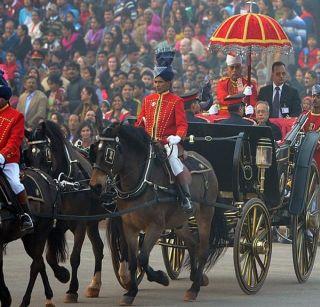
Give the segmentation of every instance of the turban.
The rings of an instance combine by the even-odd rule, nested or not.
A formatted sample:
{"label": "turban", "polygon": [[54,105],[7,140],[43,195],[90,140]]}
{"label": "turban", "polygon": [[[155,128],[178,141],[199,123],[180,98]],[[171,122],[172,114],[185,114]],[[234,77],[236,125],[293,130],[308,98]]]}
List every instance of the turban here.
{"label": "turban", "polygon": [[157,64],[154,69],[154,77],[158,77],[158,76],[162,77],[165,81],[172,81],[174,77],[174,73],[171,65],[174,58],[175,53],[174,50],[166,48],[162,48],[164,49],[157,50],[156,53],[156,60]]}

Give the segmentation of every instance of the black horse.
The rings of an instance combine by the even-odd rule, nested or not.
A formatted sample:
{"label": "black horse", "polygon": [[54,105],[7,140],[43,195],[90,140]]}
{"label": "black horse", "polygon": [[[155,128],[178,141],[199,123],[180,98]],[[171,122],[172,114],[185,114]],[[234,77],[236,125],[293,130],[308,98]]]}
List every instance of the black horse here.
{"label": "black horse", "polygon": [[[47,241],[47,253],[58,261],[64,261],[67,255],[66,250],[66,243],[64,233],[53,227],[53,219],[51,218],[54,205],[59,205],[60,200],[57,194],[53,180],[47,175],[38,170],[26,169],[22,181],[26,189],[28,194],[30,210],[35,220],[33,233],[23,236],[20,230],[20,224],[14,207],[17,201],[16,197],[12,191],[1,170],[0,173],[0,202],[1,206],[0,213],[1,220],[0,229],[0,298],[1,306],[6,307],[11,306],[11,298],[10,293],[5,283],[3,271],[3,260],[4,248],[8,243],[21,238],[27,253],[33,260],[31,265],[29,282],[27,289],[20,306],[29,306],[31,298],[31,294],[38,274],[40,271],[45,291],[46,300],[45,307],[55,307],[54,303],[52,302],[53,292],[50,286],[45,267],[42,255]],[[65,267],[56,267],[54,273],[58,280],[62,282],[67,282],[71,276]]]}
{"label": "black horse", "polygon": [[[95,161],[94,168],[90,183],[91,187],[98,192],[104,189],[107,174],[117,180],[115,187],[118,193],[117,206],[120,211],[131,210],[131,212],[122,216],[120,221],[128,247],[129,257],[130,283],[129,291],[122,298],[120,305],[131,305],[139,291],[136,276],[137,262],[143,267],[149,281],[155,281],[166,286],[170,283],[166,274],[161,271],[154,271],[149,264],[149,256],[153,247],[165,229],[175,229],[175,234],[185,241],[190,257],[190,278],[193,282],[191,287],[185,294],[184,300],[194,301],[200,291],[200,287],[208,284],[207,278],[203,273],[205,266],[215,262],[224,250],[222,246],[215,243],[223,239],[222,233],[216,232],[214,226],[216,222],[214,205],[218,194],[218,183],[214,172],[209,162],[205,158],[194,152],[189,152],[189,156],[193,155],[195,163],[207,169],[201,172],[201,168],[192,175],[191,193],[196,209],[195,216],[198,227],[198,236],[195,237],[189,228],[188,217],[183,211],[177,200],[174,185],[170,184],[170,177],[162,160],[166,158],[143,129],[122,125],[106,128],[99,137],[99,142],[91,148],[91,158]],[[138,253],[137,238],[141,229],[145,233],[142,245]],[[143,205],[145,208],[136,208]],[[111,227],[108,231],[113,231]]]}
{"label": "black horse", "polygon": [[[39,124],[37,128],[31,133],[26,132],[26,136],[29,144],[24,156],[29,164],[46,172],[56,179],[64,179],[66,183],[66,188],[61,192],[62,204],[58,213],[66,215],[76,215],[87,216],[104,212],[97,204],[96,198],[93,198],[89,186],[85,184],[91,177],[92,168],[90,164],[77,149],[72,146],[64,137],[60,127],[51,121],[46,121]],[[79,284],[77,274],[78,268],[80,264],[80,255],[86,231],[92,244],[95,261],[94,276],[86,292],[86,297],[98,297],[101,286],[101,274],[103,254],[103,243],[100,237],[98,226],[98,221],[72,220],[59,220],[56,227],[63,232],[70,230],[74,236],[74,244],[70,259],[72,272],[70,285],[64,301],[68,303],[77,302]],[[47,261],[54,270],[58,265],[56,259],[47,254]],[[80,182],[80,189],[74,188],[68,189],[68,185],[75,187]],[[73,182],[77,182],[74,186]]]}

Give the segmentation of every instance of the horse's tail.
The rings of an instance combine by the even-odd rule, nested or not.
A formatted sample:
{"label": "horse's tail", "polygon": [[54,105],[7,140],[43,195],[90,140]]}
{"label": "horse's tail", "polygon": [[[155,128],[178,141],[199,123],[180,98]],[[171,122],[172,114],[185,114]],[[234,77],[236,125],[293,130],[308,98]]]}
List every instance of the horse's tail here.
{"label": "horse's tail", "polygon": [[65,262],[68,257],[68,253],[67,244],[65,236],[65,232],[60,229],[61,228],[55,227],[50,232],[48,236],[47,243],[47,254],[52,254],[53,258],[57,260],[57,263],[61,262]]}
{"label": "horse's tail", "polygon": [[115,218],[109,219],[107,225],[107,231],[106,229],[107,234],[108,244],[111,251],[114,257],[116,256],[119,257],[118,261],[128,261],[128,249],[124,234],[123,228],[122,221],[121,217],[117,217]]}
{"label": "horse's tail", "polygon": [[209,252],[206,265],[206,270],[209,270],[225,252],[227,248],[228,238],[227,222],[224,214],[224,210],[220,208],[216,208],[215,211],[214,216],[212,220],[211,225],[209,244]]}

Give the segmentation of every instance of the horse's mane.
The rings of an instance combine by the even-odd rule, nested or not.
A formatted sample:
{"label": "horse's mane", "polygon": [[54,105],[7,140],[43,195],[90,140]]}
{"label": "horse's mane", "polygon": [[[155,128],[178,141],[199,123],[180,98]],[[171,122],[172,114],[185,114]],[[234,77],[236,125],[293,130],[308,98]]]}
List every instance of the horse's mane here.
{"label": "horse's mane", "polygon": [[67,141],[65,138],[61,129],[57,124],[52,121],[48,120],[46,120],[45,123],[46,131],[51,141],[51,146],[54,151],[57,151],[62,152],[63,147],[66,145],[67,145]]}
{"label": "horse's mane", "polygon": [[126,142],[126,143],[130,148],[130,149],[140,152],[138,151],[143,151],[144,153],[148,152],[151,140],[150,136],[146,133],[144,129],[140,127],[135,127],[128,125],[119,125],[112,129],[112,133],[114,137],[115,136],[117,135]]}

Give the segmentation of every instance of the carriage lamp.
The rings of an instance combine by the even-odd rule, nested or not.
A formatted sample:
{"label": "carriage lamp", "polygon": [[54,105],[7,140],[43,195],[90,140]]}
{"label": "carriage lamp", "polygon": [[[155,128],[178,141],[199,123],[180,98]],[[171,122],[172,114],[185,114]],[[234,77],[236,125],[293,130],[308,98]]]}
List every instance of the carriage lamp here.
{"label": "carriage lamp", "polygon": [[262,194],[264,192],[265,174],[265,170],[269,168],[271,166],[272,162],[272,151],[273,149],[272,144],[270,139],[266,138],[260,138],[258,141],[256,151],[256,164],[259,170],[259,180],[260,182],[259,189]]}

